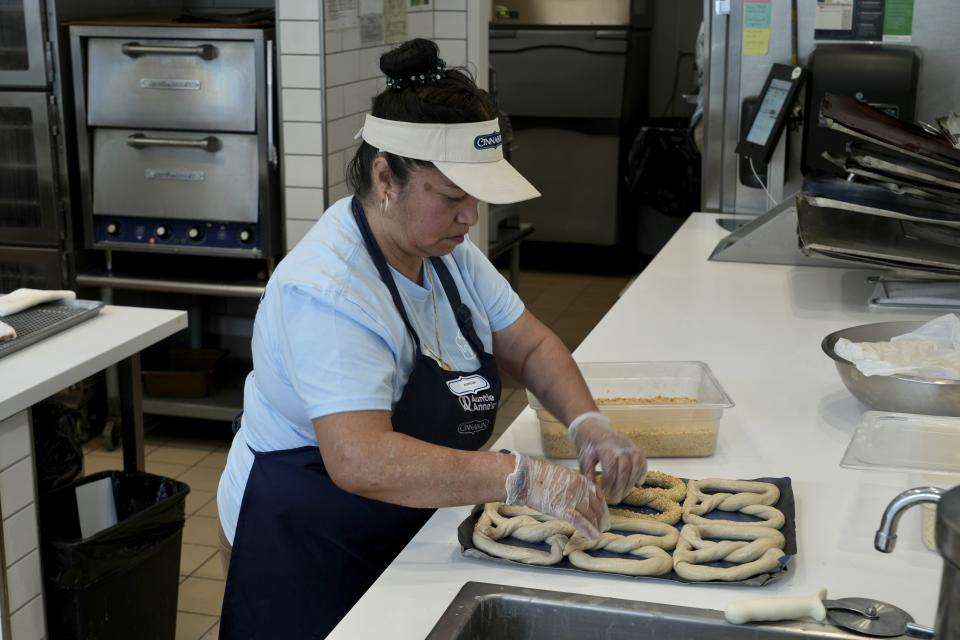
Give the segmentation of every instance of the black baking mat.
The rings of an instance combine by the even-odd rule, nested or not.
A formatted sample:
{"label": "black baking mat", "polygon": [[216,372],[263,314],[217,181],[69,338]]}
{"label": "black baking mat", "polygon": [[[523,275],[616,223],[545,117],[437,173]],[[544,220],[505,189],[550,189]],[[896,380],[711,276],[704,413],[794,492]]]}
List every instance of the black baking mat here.
{"label": "black baking mat", "polygon": [[[775,484],[780,491],[780,500],[773,506],[784,514],[786,524],[779,530],[785,536],[784,555],[780,560],[779,569],[769,573],[763,573],[742,581],[691,581],[678,576],[674,571],[658,576],[633,576],[604,572],[587,571],[574,566],[565,558],[555,565],[545,566],[533,565],[491,556],[473,546],[472,538],[475,524],[483,510],[483,505],[477,505],[458,527],[458,539],[464,556],[519,566],[530,569],[573,571],[595,575],[611,575],[637,580],[663,580],[682,583],[748,586],[763,586],[782,579],[789,574],[789,564],[797,552],[795,524],[795,502],[790,477],[772,478],[763,477],[752,480]],[[760,520],[742,513],[715,510],[706,515],[706,519],[731,520],[747,522]],[[532,544],[508,537],[498,541],[515,546],[548,550],[550,546],[544,543]],[[625,558],[636,559],[636,557],[600,550],[589,552],[593,557]],[[618,505],[618,509],[625,508],[643,513],[654,513],[646,507],[635,508]],[[719,567],[731,566],[731,563],[718,562],[708,565]],[[678,530],[684,525],[682,520],[675,525]]]}

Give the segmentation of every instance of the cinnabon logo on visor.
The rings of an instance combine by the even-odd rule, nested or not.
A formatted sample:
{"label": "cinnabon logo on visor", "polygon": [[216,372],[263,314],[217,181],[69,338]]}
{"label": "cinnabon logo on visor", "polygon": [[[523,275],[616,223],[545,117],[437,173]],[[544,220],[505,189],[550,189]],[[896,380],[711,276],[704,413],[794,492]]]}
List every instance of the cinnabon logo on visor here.
{"label": "cinnabon logo on visor", "polygon": [[496,131],[491,133],[477,136],[474,140],[474,147],[479,150],[494,149],[502,144],[502,137],[500,132]]}

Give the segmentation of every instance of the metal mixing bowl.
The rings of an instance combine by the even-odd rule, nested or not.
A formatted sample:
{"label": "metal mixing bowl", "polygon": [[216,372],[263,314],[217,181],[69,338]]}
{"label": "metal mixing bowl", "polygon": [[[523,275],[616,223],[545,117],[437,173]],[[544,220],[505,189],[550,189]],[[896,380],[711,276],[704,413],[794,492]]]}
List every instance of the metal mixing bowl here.
{"label": "metal mixing bowl", "polygon": [[821,345],[824,352],[833,359],[842,381],[851,393],[862,403],[875,410],[933,415],[960,416],[960,382],[898,375],[888,376],[864,376],[853,364],[837,355],[834,348],[838,339],[845,338],[853,342],[878,342],[889,341],[892,337],[910,332],[922,325],[923,321],[901,321],[869,324],[848,328],[832,333],[824,338]]}

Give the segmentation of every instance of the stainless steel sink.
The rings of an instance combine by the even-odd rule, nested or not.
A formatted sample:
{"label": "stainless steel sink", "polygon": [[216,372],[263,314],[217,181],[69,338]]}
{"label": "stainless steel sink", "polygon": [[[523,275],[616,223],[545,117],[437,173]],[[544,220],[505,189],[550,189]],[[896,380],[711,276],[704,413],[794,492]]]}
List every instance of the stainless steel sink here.
{"label": "stainless steel sink", "polygon": [[[865,638],[831,626],[804,622],[733,625],[726,622],[721,611],[571,594],[468,581],[456,596],[428,636],[428,640],[533,640],[541,638],[552,640],[586,640],[596,638],[607,640],[705,640],[735,640],[840,639]],[[744,590],[744,597],[758,594]]]}

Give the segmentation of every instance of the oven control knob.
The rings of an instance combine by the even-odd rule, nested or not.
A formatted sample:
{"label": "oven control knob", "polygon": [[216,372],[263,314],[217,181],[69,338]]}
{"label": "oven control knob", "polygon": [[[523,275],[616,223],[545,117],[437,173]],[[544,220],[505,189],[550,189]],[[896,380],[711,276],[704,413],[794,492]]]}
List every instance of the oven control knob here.
{"label": "oven control knob", "polygon": [[117,237],[120,233],[120,227],[119,223],[115,222],[111,222],[106,225],[106,231],[109,236]]}
{"label": "oven control knob", "polygon": [[203,233],[202,229],[198,226],[192,226],[187,230],[187,235],[190,240],[196,241],[200,241],[203,237]]}
{"label": "oven control knob", "polygon": [[239,236],[240,241],[245,244],[250,244],[253,240],[253,232],[249,228],[245,228],[240,231]]}
{"label": "oven control knob", "polygon": [[170,237],[170,230],[164,225],[158,225],[155,230],[155,236],[161,239],[166,239]]}

